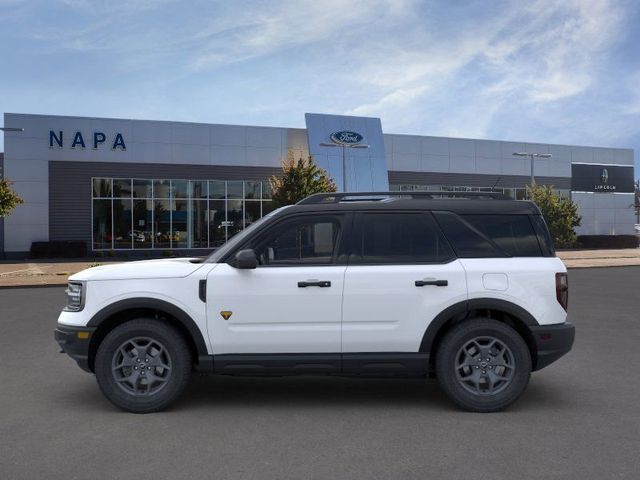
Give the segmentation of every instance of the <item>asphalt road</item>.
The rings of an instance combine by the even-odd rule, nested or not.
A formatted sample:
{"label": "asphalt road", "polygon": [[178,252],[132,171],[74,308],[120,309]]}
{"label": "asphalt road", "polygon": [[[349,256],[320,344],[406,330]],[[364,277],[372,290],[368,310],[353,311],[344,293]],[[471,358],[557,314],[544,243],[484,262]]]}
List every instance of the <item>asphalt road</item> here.
{"label": "asphalt road", "polygon": [[559,362],[533,375],[527,393],[509,411],[493,414],[475,414],[456,411],[440,391],[436,382],[412,380],[369,380],[326,378],[291,378],[265,379],[197,377],[180,402],[169,411],[148,415],[132,415],[117,410],[102,397],[92,376],[81,371],[67,356],[59,354],[51,335],[63,298],[62,288],[0,290],[0,479],[222,479],[410,479],[417,478],[468,479],[636,479],[640,477],[640,267],[572,270],[570,274],[570,316],[578,328],[575,349]]}

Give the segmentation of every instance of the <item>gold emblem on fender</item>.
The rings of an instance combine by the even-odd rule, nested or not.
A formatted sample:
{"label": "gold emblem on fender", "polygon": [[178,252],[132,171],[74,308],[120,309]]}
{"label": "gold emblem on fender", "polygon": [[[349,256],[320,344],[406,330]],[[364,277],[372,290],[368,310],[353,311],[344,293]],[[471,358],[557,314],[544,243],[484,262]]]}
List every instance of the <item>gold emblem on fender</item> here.
{"label": "gold emblem on fender", "polygon": [[221,311],[220,314],[223,318],[224,320],[228,320],[232,315],[232,311]]}

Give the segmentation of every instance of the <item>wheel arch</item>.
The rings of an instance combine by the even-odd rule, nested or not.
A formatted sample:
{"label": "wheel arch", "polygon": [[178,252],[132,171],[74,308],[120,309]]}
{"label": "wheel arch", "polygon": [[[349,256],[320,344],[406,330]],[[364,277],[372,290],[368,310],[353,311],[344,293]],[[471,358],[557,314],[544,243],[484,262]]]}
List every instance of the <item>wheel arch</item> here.
{"label": "wheel arch", "polygon": [[525,309],[511,302],[499,299],[489,298],[480,298],[460,302],[447,308],[434,318],[425,331],[420,346],[420,352],[429,353],[430,371],[434,372],[435,359],[438,346],[448,331],[456,324],[469,318],[479,317],[490,318],[500,321],[514,328],[525,341],[531,354],[532,364],[534,371],[537,363],[537,349],[534,337],[529,327],[539,325],[536,319]]}
{"label": "wheel arch", "polygon": [[193,319],[183,310],[170,302],[153,298],[134,298],[118,301],[104,308],[95,314],[86,326],[95,328],[90,340],[88,356],[89,369],[94,372],[94,365],[95,355],[101,342],[110,331],[129,320],[147,317],[159,319],[167,322],[181,332],[187,342],[194,361],[201,368],[209,356],[204,338],[201,331]]}

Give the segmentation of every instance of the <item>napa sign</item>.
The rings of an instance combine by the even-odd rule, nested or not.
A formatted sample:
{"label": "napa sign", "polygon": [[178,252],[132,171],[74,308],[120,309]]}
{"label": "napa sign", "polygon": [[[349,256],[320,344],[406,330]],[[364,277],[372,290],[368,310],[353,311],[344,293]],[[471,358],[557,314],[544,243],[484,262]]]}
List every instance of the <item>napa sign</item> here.
{"label": "napa sign", "polygon": [[[112,150],[126,150],[126,145],[123,137],[121,133],[116,133],[112,139],[107,139],[106,133],[100,132],[93,132],[93,134],[85,139],[81,131],[76,131],[71,137],[70,147],[74,149],[79,148],[85,149],[88,143],[93,149],[97,149],[105,144],[110,145]],[[49,130],[49,147],[52,148],[56,147],[63,148],[65,141],[65,136],[62,130],[59,131]],[[67,137],[66,141],[68,142],[69,138]]]}

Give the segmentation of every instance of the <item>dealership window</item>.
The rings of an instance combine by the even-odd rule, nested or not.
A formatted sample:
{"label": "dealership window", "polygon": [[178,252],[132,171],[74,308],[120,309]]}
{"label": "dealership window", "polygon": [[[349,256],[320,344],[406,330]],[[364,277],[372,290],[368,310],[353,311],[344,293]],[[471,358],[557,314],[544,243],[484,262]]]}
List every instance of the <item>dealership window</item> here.
{"label": "dealership window", "polygon": [[216,248],[247,226],[273,210],[268,181],[240,181],[107,178],[92,178],[92,229],[94,250],[171,249]]}
{"label": "dealership window", "polygon": [[[456,192],[460,191],[477,192],[491,192],[502,193],[509,198],[519,200],[527,200],[528,198],[526,187],[481,187],[459,186],[437,185],[398,184],[390,184],[390,191],[418,191],[441,192]],[[557,194],[563,197],[570,198],[570,190],[566,189],[554,189]]]}

